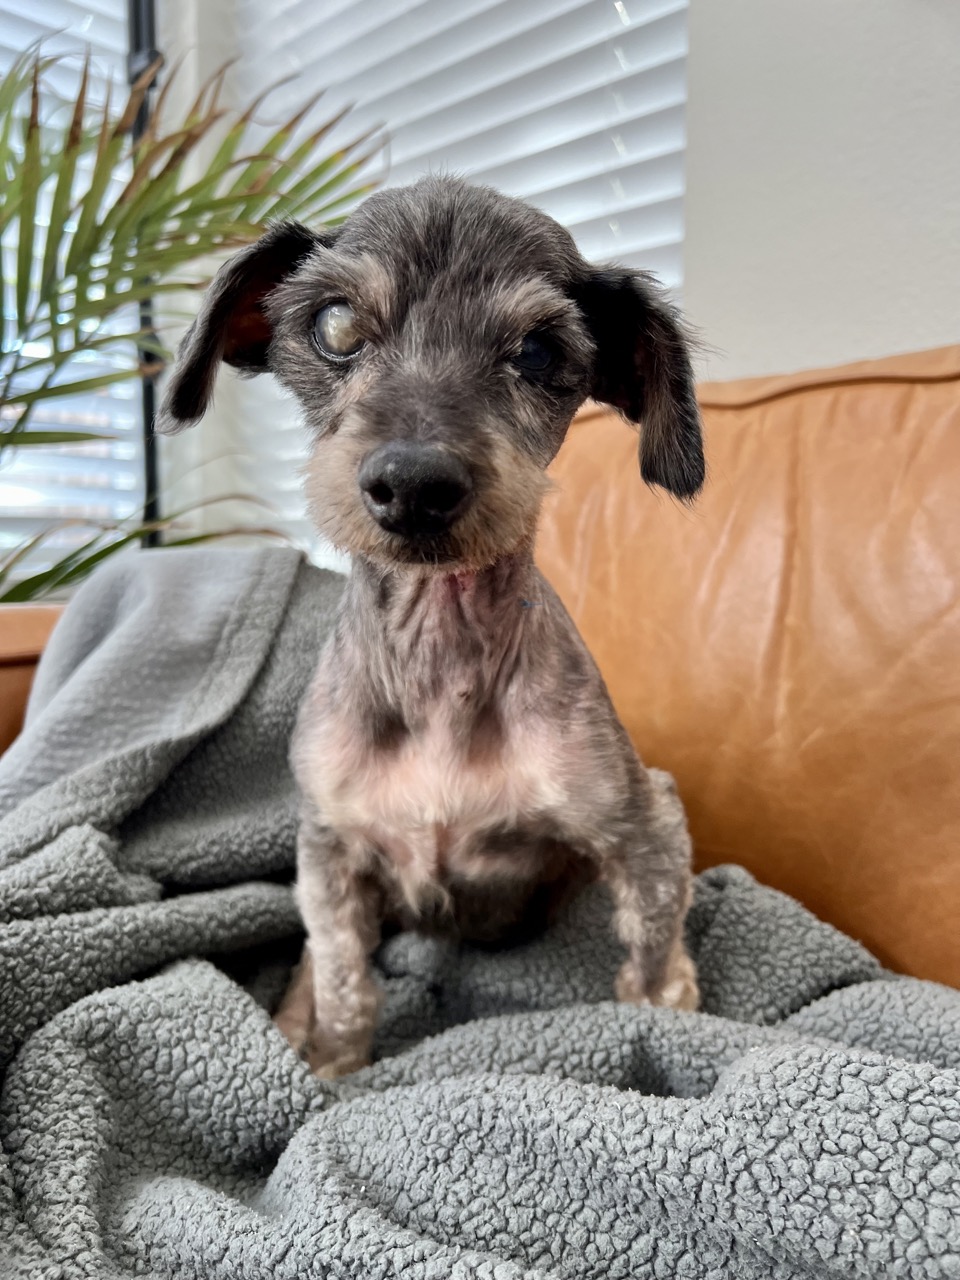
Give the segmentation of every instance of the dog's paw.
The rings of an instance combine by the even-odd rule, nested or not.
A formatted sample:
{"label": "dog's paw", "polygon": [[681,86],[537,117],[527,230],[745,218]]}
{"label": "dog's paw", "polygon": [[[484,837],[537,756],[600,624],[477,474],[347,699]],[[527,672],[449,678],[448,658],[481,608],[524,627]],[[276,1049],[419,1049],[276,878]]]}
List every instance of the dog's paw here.
{"label": "dog's paw", "polygon": [[329,1048],[321,1048],[308,1044],[303,1055],[312,1073],[320,1079],[333,1080],[350,1074],[369,1065],[369,1059],[350,1051],[345,1052],[334,1058],[329,1057]]}
{"label": "dog's paw", "polygon": [[626,960],[620,969],[615,980],[614,987],[616,999],[621,1002],[628,1003],[638,1006],[646,1006],[651,1004],[642,973],[632,961]]}
{"label": "dog's paw", "polygon": [[624,961],[615,981],[615,994],[618,1001],[639,1006],[654,1006],[694,1012],[699,1006],[700,997],[695,965],[684,949],[677,947],[671,956],[664,981],[658,988],[650,989],[637,965],[631,960]]}
{"label": "dog's paw", "polygon": [[700,996],[695,965],[684,950],[672,958],[666,981],[658,992],[653,994],[650,1002],[656,1005],[686,1011],[694,1011],[699,1008]]}

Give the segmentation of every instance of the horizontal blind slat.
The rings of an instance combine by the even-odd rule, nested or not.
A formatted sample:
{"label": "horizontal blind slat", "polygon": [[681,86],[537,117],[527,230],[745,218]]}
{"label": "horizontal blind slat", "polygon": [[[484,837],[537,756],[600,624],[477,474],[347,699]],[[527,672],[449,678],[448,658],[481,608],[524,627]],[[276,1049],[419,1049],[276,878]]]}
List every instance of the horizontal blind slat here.
{"label": "horizontal blind slat", "polygon": [[95,58],[108,58],[112,64],[103,70],[110,78],[118,71],[123,73],[127,46],[126,25],[124,20],[92,11],[86,5],[44,0],[43,5],[0,5],[0,44],[15,56],[41,38],[53,51],[64,50],[70,52],[73,60],[80,64],[82,46],[89,45]]}

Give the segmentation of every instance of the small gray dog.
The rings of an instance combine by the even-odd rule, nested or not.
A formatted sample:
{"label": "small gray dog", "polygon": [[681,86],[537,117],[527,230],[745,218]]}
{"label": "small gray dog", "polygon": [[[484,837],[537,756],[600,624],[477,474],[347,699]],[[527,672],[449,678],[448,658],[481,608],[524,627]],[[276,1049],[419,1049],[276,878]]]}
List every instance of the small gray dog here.
{"label": "small gray dog", "polygon": [[337,230],[318,231],[281,223],[221,268],[184,343],[161,410],[159,430],[176,431],[202,418],[221,361],[250,374],[269,370],[297,396],[313,440],[305,486],[316,527],[353,559],[337,620],[300,714],[291,755],[302,798],[297,894],[308,936],[303,961],[276,1018],[288,1037],[321,1075],[342,1075],[369,1061],[379,997],[369,962],[385,924],[442,931],[484,944],[523,936],[596,875],[607,881],[614,900],[614,926],[628,953],[615,985],[620,1000],[692,1009],[698,1000],[696,974],[681,937],[690,891],[690,847],[682,809],[667,775],[643,769],[614,711],[600,675],[559,599],[534,566],[531,552],[548,468],[578,407],[591,395],[641,424],[641,476],[685,500],[704,482],[701,430],[687,345],[676,315],[644,272],[588,266],[564,228],[522,202],[450,178],[428,178],[411,187],[375,194]]}

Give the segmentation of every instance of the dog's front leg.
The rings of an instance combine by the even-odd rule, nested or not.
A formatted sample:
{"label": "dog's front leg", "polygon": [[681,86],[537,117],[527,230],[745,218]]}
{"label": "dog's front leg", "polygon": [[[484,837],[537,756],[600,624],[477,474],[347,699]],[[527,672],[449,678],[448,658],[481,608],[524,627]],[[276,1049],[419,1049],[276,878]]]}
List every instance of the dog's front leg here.
{"label": "dog's front leg", "polygon": [[368,1064],[381,994],[371,974],[370,956],[380,940],[380,897],[369,878],[359,873],[347,845],[334,831],[305,816],[299,835],[297,896],[308,937],[303,967],[312,979],[313,1023],[306,1038],[305,1055],[313,1072],[328,1078],[344,1075]]}
{"label": "dog's front leg", "polygon": [[639,811],[632,809],[624,818],[624,837],[602,853],[601,870],[614,898],[614,928],[629,952],[615,981],[616,998],[629,1003],[658,1005],[687,1010],[696,1009],[699,1002],[696,969],[684,946],[683,926],[691,895],[691,847],[683,810],[671,777],[656,769],[647,773],[648,788]]}

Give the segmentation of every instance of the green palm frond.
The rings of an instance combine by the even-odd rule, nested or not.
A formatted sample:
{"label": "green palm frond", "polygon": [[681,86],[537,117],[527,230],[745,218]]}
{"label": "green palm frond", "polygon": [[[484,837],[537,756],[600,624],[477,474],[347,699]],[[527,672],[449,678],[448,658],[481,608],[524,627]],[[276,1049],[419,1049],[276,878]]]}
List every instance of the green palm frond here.
{"label": "green palm frond", "polygon": [[[151,522],[128,521],[89,522],[82,520],[60,520],[30,537],[0,560],[0,603],[21,603],[61,593],[87,575],[104,559],[140,542],[145,533],[174,534],[165,540],[164,546],[175,547],[234,537],[267,537],[284,543],[290,540],[274,527],[248,524],[199,534],[177,533],[184,519],[199,507],[225,502],[244,502],[268,511],[267,505],[250,495],[226,494],[186,507],[167,517]],[[47,567],[23,577],[18,571],[27,557],[70,528],[87,533],[78,546],[62,555]]]}
{"label": "green palm frond", "polygon": [[[294,216],[309,222],[337,223],[375,184],[364,177],[383,142],[368,134],[332,151],[324,149],[325,139],[344,116],[340,112],[304,133],[304,122],[317,104],[314,96],[279,126],[265,132],[254,120],[264,95],[238,112],[220,105],[227,66],[213,74],[179,120],[166,119],[178,68],[167,77],[137,145],[129,131],[159,67],[148,67],[119,107],[91,104],[88,58],[72,101],[56,99],[44,81],[53,60],[34,47],[19,58],[0,81],[0,239],[4,261],[2,350],[0,354],[0,449],[42,442],[44,433],[30,431],[29,420],[38,403],[49,398],[95,388],[145,372],[138,349],[159,361],[165,355],[154,339],[118,324],[126,306],[203,284],[209,256],[253,241],[273,219]],[[116,367],[111,373],[86,376],[68,367],[78,356],[109,351]],[[198,177],[196,159],[205,158]]]}

